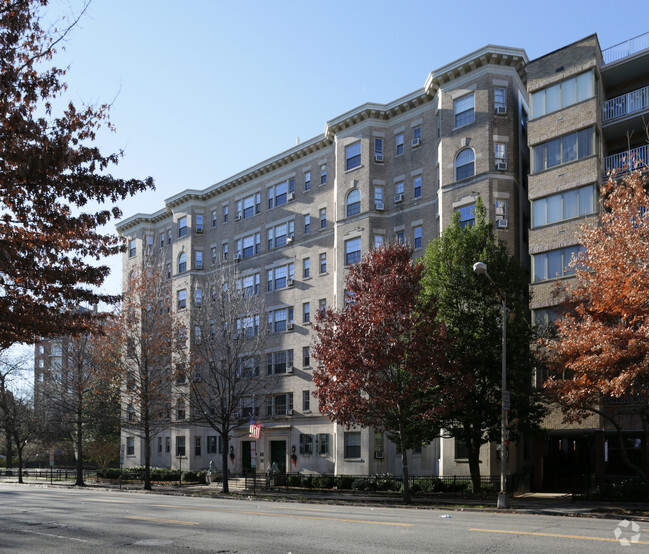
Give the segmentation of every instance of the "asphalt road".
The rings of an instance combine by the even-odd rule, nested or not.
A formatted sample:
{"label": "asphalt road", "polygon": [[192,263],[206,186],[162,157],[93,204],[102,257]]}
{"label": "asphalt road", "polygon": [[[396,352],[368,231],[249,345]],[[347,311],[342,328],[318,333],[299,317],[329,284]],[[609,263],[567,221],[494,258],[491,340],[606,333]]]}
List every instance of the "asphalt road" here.
{"label": "asphalt road", "polygon": [[[466,553],[471,552],[567,552],[571,554],[616,551],[649,551],[649,523],[634,524],[619,528],[616,539],[617,520],[486,512],[329,505],[214,498],[202,498],[87,489],[83,490],[0,484],[0,551],[17,550],[24,552],[97,552],[122,551],[178,552],[182,551],[288,553],[341,552],[349,553],[418,552]],[[626,539],[634,544],[625,549],[618,539]]]}

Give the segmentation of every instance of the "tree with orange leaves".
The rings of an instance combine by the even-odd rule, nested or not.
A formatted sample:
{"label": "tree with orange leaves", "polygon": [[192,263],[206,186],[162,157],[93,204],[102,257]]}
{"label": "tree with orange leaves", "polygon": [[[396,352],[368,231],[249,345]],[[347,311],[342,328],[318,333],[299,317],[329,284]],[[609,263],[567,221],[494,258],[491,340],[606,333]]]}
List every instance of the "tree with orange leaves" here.
{"label": "tree with orange leaves", "polygon": [[[93,287],[100,286],[110,271],[106,265],[92,265],[88,260],[100,261],[122,250],[123,245],[115,235],[101,233],[97,228],[122,215],[114,203],[128,196],[153,186],[152,180],[127,180],[114,178],[105,171],[118,162],[121,154],[104,155],[92,144],[101,125],[111,128],[107,118],[108,106],[76,108],[71,102],[59,115],[55,114],[55,103],[60,101],[67,87],[62,81],[65,70],[47,66],[54,56],[56,45],[65,38],[76,22],[59,31],[40,23],[48,0],[0,0],[0,349],[17,342],[33,342],[41,337],[73,335],[84,331],[95,316],[92,312],[78,312],[77,306],[84,303],[115,302],[117,297],[98,293]],[[88,210],[88,203],[105,203],[112,205]]]}
{"label": "tree with orange leaves", "polygon": [[[642,478],[649,483],[649,212],[649,182],[646,175],[637,170],[618,181],[614,175],[601,189],[603,208],[597,226],[583,226],[578,240],[586,249],[586,254],[570,261],[576,276],[576,283],[564,290],[567,296],[563,315],[557,321],[557,337],[543,341],[552,373],[544,388],[560,405],[567,421],[579,421],[593,413],[599,414],[617,430],[622,460]],[[641,461],[629,460],[623,435],[624,427],[633,420],[643,428],[644,436]]]}
{"label": "tree with orange leaves", "polygon": [[318,389],[313,393],[319,400],[321,413],[348,428],[352,426],[369,427],[385,432],[401,453],[403,476],[403,496],[407,503],[410,499],[407,450],[427,444],[439,435],[441,423],[462,397],[465,383],[447,356],[449,344],[444,324],[436,322],[437,310],[430,296],[427,300],[420,294],[423,263],[412,261],[412,249],[402,244],[395,243],[376,249],[350,268],[346,281],[346,307],[340,310],[327,308],[317,316],[314,356],[319,364],[312,377]]}

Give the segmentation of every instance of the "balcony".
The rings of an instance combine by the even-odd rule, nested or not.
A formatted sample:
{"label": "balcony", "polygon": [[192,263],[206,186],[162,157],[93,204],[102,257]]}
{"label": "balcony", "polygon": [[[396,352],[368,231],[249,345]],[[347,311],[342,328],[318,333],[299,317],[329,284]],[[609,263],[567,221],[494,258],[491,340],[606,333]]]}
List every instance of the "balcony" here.
{"label": "balcony", "polygon": [[612,155],[604,158],[604,165],[605,175],[608,175],[610,171],[616,171],[619,173],[625,173],[637,168],[643,168],[645,169],[649,167],[649,144]]}
{"label": "balcony", "polygon": [[649,85],[642,88],[611,99],[606,101],[603,106],[603,121],[606,122],[632,114],[648,110],[649,108]]}
{"label": "balcony", "polygon": [[603,60],[604,64],[609,64],[626,57],[632,56],[637,53],[649,48],[649,32],[648,32],[608,48],[602,51]]}

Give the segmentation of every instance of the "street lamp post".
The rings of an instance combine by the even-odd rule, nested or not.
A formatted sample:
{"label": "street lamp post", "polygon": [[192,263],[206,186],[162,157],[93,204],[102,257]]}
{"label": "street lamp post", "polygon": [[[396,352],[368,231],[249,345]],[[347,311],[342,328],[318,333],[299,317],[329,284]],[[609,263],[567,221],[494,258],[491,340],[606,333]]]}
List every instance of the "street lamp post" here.
{"label": "street lamp post", "polygon": [[506,474],[507,466],[507,412],[509,408],[508,403],[509,394],[506,388],[506,326],[507,318],[506,295],[496,284],[487,271],[486,263],[478,262],[473,265],[473,271],[478,274],[484,274],[496,290],[502,301],[502,373],[501,424],[501,489],[498,495],[497,508],[508,508],[509,504],[506,492],[507,478]]}

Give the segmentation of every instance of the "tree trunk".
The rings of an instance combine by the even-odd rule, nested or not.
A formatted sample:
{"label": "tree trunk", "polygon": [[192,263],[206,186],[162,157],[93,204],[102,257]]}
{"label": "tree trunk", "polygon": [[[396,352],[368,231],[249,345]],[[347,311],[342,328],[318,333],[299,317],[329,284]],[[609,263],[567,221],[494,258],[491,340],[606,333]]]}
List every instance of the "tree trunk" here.
{"label": "tree trunk", "polygon": [[477,441],[468,433],[464,435],[467,448],[469,465],[472,487],[472,491],[475,493],[479,492],[481,487],[480,460],[479,456],[480,454],[480,446],[479,441]]}
{"label": "tree trunk", "polygon": [[20,484],[24,484],[22,470],[23,465],[22,456],[23,447],[22,447],[18,444],[17,443],[18,465],[18,481]]}
{"label": "tree trunk", "polygon": [[81,410],[77,410],[76,433],[76,449],[77,453],[76,468],[76,475],[75,486],[85,486],[83,471],[83,454],[82,447],[83,435],[82,437],[83,429],[83,423]]}
{"label": "tree trunk", "polygon": [[150,471],[151,450],[150,437],[150,429],[148,423],[145,426],[145,445],[144,443],[145,451],[144,478],[144,490],[152,490]]}
{"label": "tree trunk", "polygon": [[411,494],[409,480],[408,460],[407,456],[407,452],[405,448],[402,448],[402,461],[403,483],[403,500],[406,504],[411,502]]}
{"label": "tree trunk", "polygon": [[226,433],[222,433],[222,446],[223,444],[222,453],[222,475],[223,473],[222,482],[222,493],[229,493],[228,474],[228,462],[229,444],[227,431]]}
{"label": "tree trunk", "polygon": [[13,451],[13,440],[10,429],[7,429],[5,434],[6,450],[6,469],[8,470],[12,467]]}

